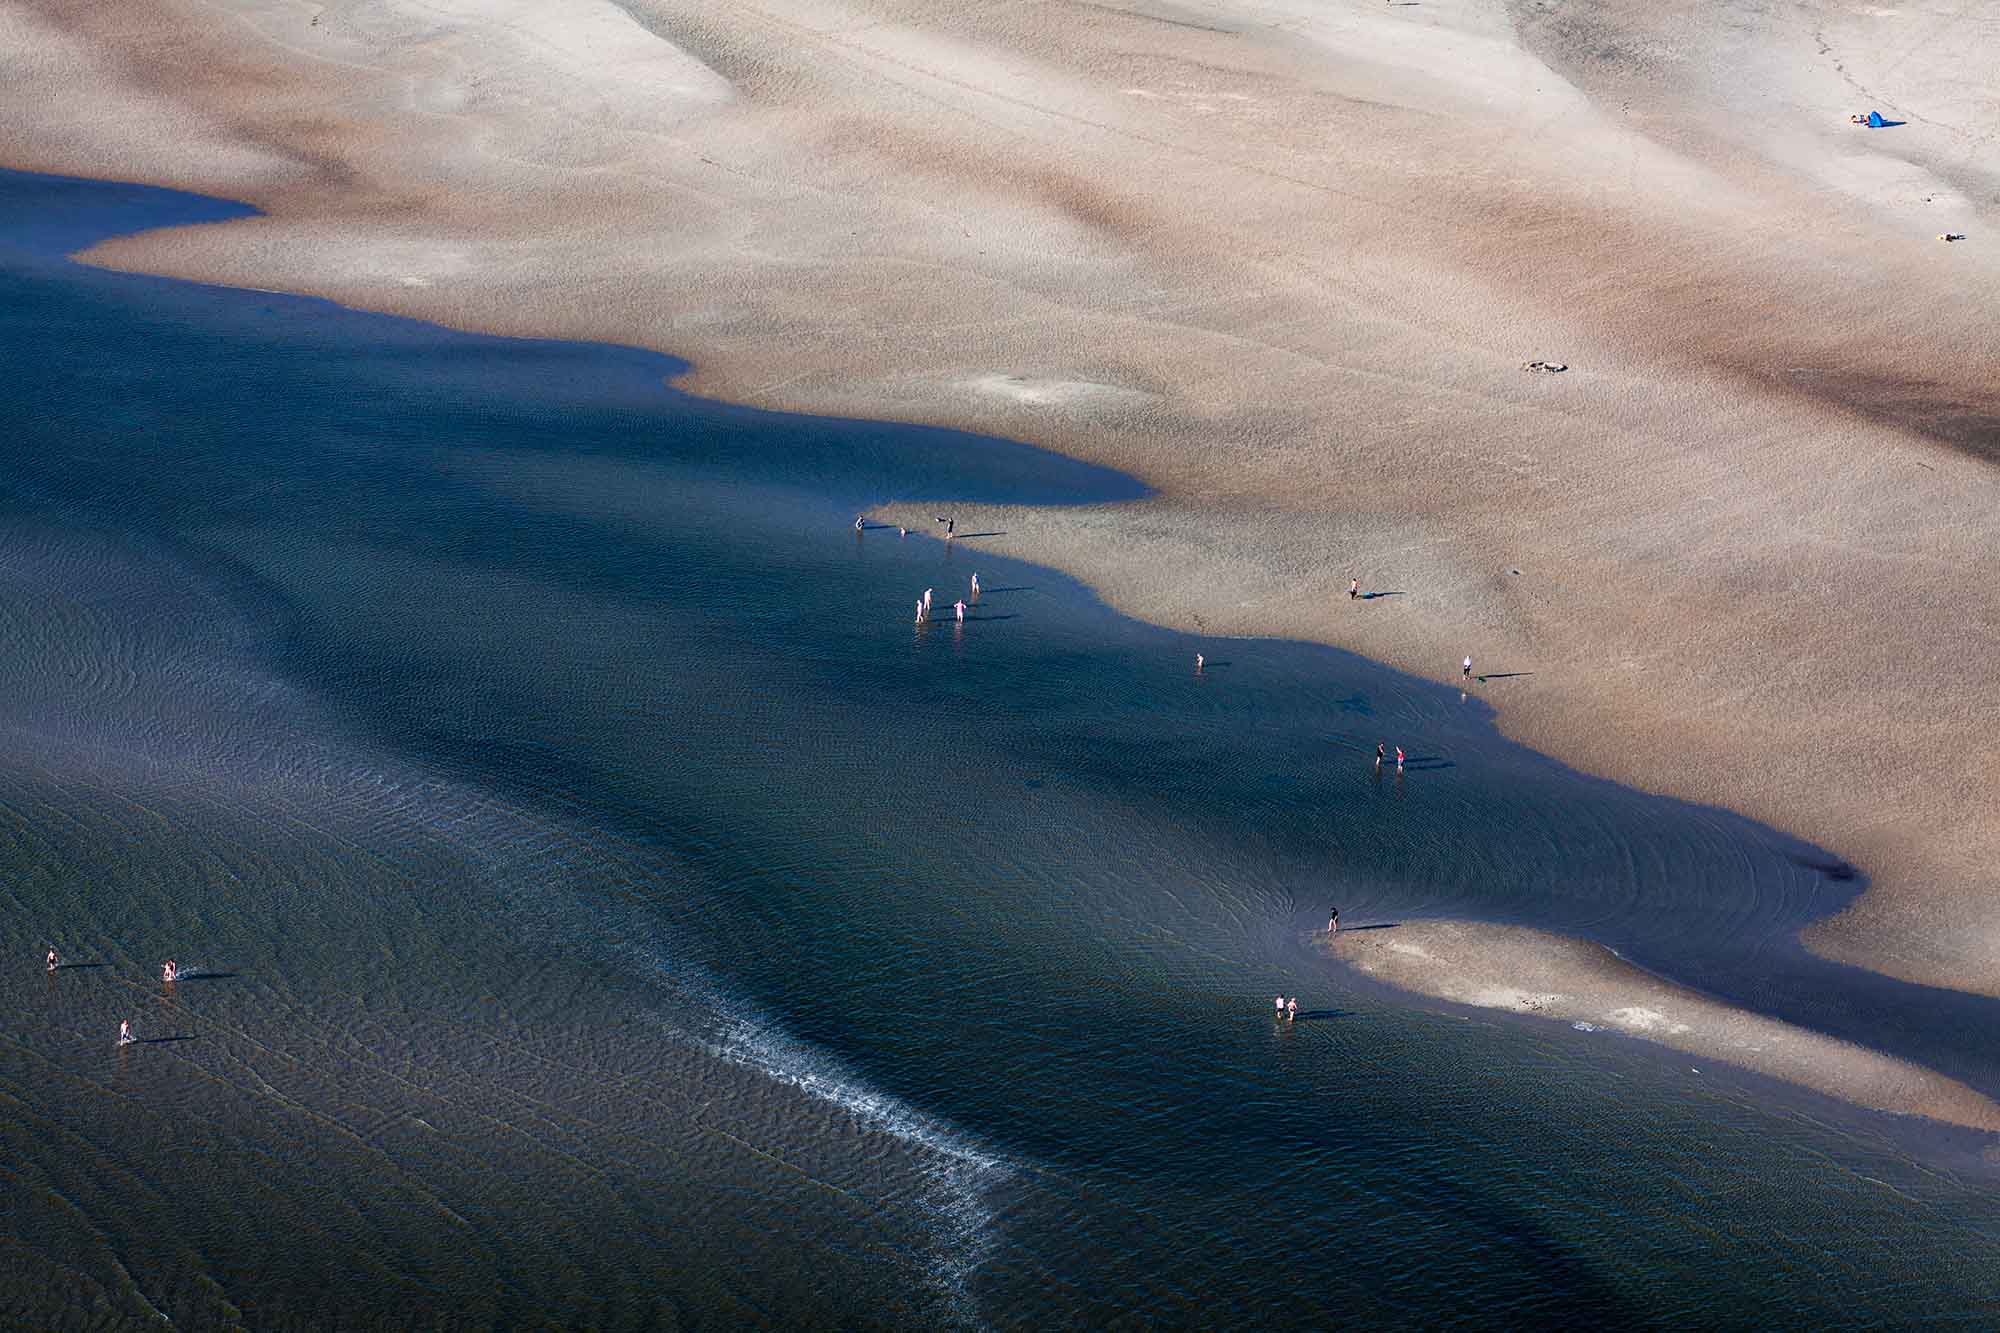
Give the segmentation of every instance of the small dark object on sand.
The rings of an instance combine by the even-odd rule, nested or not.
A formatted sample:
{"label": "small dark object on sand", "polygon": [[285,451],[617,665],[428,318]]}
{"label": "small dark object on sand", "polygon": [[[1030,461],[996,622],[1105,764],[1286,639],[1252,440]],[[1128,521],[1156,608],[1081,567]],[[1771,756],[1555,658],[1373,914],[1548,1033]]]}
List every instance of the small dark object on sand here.
{"label": "small dark object on sand", "polygon": [[1939,234],[1938,239],[1945,242],[1954,242],[1966,239],[1965,234],[1959,233],[1946,232]]}
{"label": "small dark object on sand", "polygon": [[1567,370],[1567,364],[1540,360],[1532,360],[1525,363],[1522,368],[1526,371],[1542,373],[1561,373]]}

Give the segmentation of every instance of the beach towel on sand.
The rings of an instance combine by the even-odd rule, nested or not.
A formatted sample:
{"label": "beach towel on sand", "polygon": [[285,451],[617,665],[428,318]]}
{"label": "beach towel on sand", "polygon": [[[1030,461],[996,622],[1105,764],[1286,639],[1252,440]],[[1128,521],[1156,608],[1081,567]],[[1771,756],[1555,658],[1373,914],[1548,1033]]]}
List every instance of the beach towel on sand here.
{"label": "beach towel on sand", "polygon": [[1879,128],[1884,127],[1886,123],[1880,112],[1871,110],[1867,116],[1867,123],[1870,127]]}

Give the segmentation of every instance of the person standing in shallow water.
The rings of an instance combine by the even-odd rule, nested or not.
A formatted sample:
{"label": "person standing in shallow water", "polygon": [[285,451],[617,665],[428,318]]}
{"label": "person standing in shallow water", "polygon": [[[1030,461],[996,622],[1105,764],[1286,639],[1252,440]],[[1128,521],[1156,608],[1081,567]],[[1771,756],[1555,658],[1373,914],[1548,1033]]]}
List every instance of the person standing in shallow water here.
{"label": "person standing in shallow water", "polygon": [[980,593],[980,588],[978,576],[976,572],[971,575],[970,586],[970,598],[974,603],[978,600]]}
{"label": "person standing in shallow water", "polygon": [[1336,934],[1338,930],[1338,921],[1339,913],[1337,907],[1330,909],[1330,916],[1327,931],[1329,935]]}
{"label": "person standing in shallow water", "polygon": [[954,604],[954,608],[957,622],[962,624],[965,618],[966,604],[962,599]]}
{"label": "person standing in shallow water", "polygon": [[1285,997],[1279,994],[1274,1001],[1277,1015],[1282,1015],[1285,1011]]}
{"label": "person standing in shallow water", "polygon": [[52,972],[58,969],[59,965],[59,959],[57,951],[51,946],[46,953],[46,965],[47,971]]}
{"label": "person standing in shallow water", "polygon": [[1399,772],[1403,770],[1405,762],[1405,752],[1400,745],[1395,749],[1396,762],[1396,766]]}
{"label": "person standing in shallow water", "polygon": [[1298,1003],[1295,996],[1287,1000],[1285,1007],[1286,1021],[1291,1022],[1296,1020],[1298,1008]]}
{"label": "person standing in shallow water", "polygon": [[118,1045],[132,1044],[135,1040],[131,1032],[129,1020],[121,1020],[118,1038]]}
{"label": "person standing in shallow water", "polygon": [[1379,768],[1383,762],[1386,756],[1386,748],[1385,743],[1378,741],[1375,753],[1375,764]]}

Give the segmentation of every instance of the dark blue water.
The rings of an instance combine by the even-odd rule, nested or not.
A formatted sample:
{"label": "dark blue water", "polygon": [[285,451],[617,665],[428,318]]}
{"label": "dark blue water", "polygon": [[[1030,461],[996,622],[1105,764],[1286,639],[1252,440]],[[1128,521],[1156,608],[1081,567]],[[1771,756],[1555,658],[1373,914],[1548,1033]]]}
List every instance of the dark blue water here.
{"label": "dark blue water", "polygon": [[[1986,1317],[2000,1293],[1984,1140],[1853,1109],[1635,1042],[1404,1000],[1332,967],[1302,940],[1333,902],[1354,925],[1464,915],[1585,933],[1676,979],[1999,1089],[1989,1003],[1886,982],[1810,959],[1792,936],[1862,887],[1838,861],[1766,828],[1592,781],[1500,740],[1479,703],[1332,651],[1289,643],[1199,641],[1126,622],[1050,571],[891,530],[851,531],[856,509],[894,499],[978,506],[1133,501],[1135,483],[1019,445],[942,431],[789,417],[687,399],[664,387],[679,365],[636,350],[477,338],[299,299],[88,271],[60,258],[102,234],[240,215],[234,206],[142,189],[1,174],[0,624],[6,626],[0,816],[7,956],[34,960],[48,938],[86,967],[0,982],[20,1028],[0,1042],[0,1158],[13,1164],[0,1225],[0,1308],[29,1323],[118,1319],[221,1323],[1183,1324],[1870,1323]],[[964,627],[908,623],[924,586],[950,603],[976,569],[987,592]],[[1310,1021],[1275,1031],[1268,996],[1299,993]],[[1384,736],[1413,754],[1400,780],[1368,763]],[[167,992],[150,979],[171,955],[199,973]],[[115,1053],[105,1039],[132,1016],[150,1043]]]}

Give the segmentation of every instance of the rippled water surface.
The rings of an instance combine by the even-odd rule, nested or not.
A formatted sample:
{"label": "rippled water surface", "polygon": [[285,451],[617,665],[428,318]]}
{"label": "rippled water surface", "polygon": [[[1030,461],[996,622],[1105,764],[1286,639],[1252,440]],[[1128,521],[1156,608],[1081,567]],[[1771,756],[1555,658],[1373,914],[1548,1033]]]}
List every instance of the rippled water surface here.
{"label": "rippled water surface", "polygon": [[[1749,822],[1591,781],[1498,739],[1478,701],[1302,644],[1198,641],[1121,620],[1064,577],[917,534],[850,530],[856,510],[885,500],[1099,504],[1140,498],[1130,480],[1012,444],[933,431],[775,416],[675,396],[666,359],[621,349],[474,338],[304,300],[93,272],[60,257],[101,235],[243,211],[157,191],[0,174],[0,714],[1,997],[0,1312],[25,1323],[793,1325],[1401,1324],[1978,1322],[2000,1311],[1999,1214],[1983,1139],[1859,1111],[1629,1040],[1407,1000],[1327,965],[1304,940],[1334,902],[1354,925],[1463,914],[1584,932],[1673,977],[1999,1088],[1989,1004],[1867,979],[1803,955],[1791,936],[1861,887],[1830,857]],[[976,569],[987,591],[964,626],[908,623],[926,585],[950,603]],[[1382,736],[1411,749],[1409,773],[1378,777],[1367,760]],[[1308,1021],[1280,1031],[1267,1012],[1274,992],[1300,994]],[[46,976],[36,961],[51,940],[73,965]],[[193,975],[168,989],[154,979],[167,956]]]}

